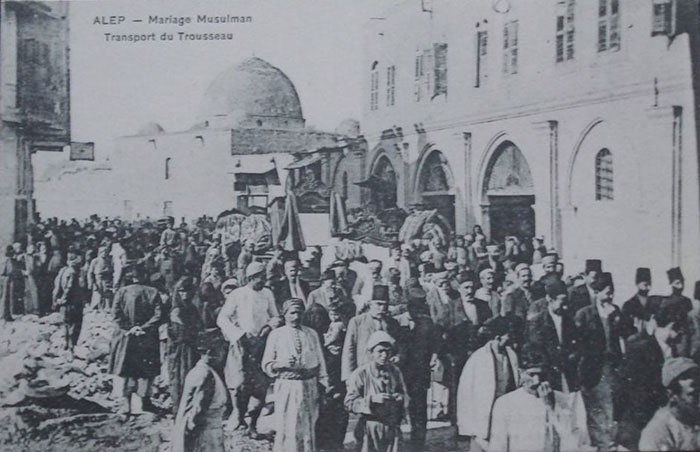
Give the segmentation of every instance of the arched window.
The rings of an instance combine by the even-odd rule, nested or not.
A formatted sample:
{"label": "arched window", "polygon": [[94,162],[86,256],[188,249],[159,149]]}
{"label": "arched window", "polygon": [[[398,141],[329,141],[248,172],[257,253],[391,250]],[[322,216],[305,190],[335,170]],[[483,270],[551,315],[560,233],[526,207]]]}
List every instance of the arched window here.
{"label": "arched window", "polygon": [[608,149],[604,148],[597,153],[595,163],[596,200],[614,200],[613,170],[613,159],[612,154]]}
{"label": "arched window", "polygon": [[348,194],[348,173],[344,172],[342,176],[342,190],[341,195],[344,200],[347,200]]}
{"label": "arched window", "polygon": [[170,179],[171,175],[171,167],[170,169],[171,158],[169,157],[165,159],[165,172],[164,176],[166,180]]}
{"label": "arched window", "polygon": [[376,60],[371,66],[370,79],[370,110],[377,110],[378,108],[379,82],[378,63]]}

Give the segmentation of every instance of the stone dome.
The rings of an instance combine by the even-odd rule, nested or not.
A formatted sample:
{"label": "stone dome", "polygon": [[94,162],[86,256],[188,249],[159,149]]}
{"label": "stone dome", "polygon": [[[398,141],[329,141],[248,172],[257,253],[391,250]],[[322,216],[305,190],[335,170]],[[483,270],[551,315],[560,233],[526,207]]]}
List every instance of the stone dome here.
{"label": "stone dome", "polygon": [[162,126],[157,123],[153,122],[149,122],[145,124],[140,128],[139,128],[136,134],[141,136],[156,135],[162,134],[165,132]]}
{"label": "stone dome", "polygon": [[294,85],[283,72],[260,58],[254,57],[245,60],[219,74],[205,91],[199,117],[203,121],[208,121],[211,127],[251,127],[274,128],[294,128],[303,127],[304,123],[300,101]]}

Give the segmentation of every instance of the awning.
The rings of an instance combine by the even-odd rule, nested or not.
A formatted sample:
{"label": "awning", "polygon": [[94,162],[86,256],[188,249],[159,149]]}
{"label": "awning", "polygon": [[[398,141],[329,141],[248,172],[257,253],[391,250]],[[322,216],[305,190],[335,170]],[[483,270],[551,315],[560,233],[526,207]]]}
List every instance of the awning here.
{"label": "awning", "polygon": [[290,165],[285,168],[288,170],[290,170],[303,168],[320,161],[321,157],[320,153],[317,152],[312,154],[306,155],[299,160],[294,162]]}

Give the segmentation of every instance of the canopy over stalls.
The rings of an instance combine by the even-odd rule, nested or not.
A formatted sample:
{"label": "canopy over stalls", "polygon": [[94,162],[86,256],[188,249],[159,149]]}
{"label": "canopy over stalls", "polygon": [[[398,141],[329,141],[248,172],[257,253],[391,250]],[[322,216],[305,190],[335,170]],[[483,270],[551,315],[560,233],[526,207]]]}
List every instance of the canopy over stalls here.
{"label": "canopy over stalls", "polygon": [[247,215],[236,209],[232,209],[223,212],[217,217],[216,226],[216,231],[220,234],[221,238],[222,244],[227,244],[237,242],[243,243],[248,240],[252,240],[255,244],[256,251],[261,251],[269,248],[272,244],[271,235],[271,225],[264,214],[254,213]]}

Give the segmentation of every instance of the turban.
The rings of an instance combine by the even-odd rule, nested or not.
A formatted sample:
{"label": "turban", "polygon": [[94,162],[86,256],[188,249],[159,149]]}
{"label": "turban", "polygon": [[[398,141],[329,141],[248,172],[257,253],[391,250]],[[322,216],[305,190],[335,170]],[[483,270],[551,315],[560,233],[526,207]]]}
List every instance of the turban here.
{"label": "turban", "polygon": [[231,278],[229,279],[228,279],[222,284],[221,289],[222,291],[230,287],[234,289],[238,288],[238,283],[236,279],[232,278]]}
{"label": "turban", "polygon": [[286,314],[289,310],[295,308],[300,308],[303,312],[305,309],[304,301],[298,298],[291,298],[284,302],[282,309],[282,315]]}

